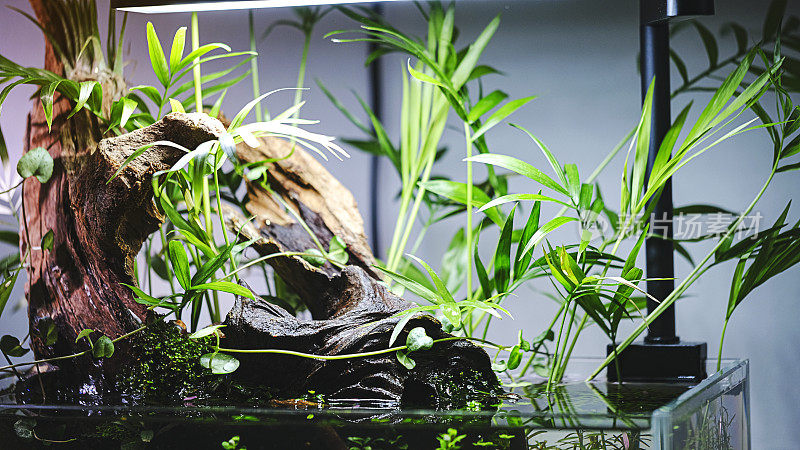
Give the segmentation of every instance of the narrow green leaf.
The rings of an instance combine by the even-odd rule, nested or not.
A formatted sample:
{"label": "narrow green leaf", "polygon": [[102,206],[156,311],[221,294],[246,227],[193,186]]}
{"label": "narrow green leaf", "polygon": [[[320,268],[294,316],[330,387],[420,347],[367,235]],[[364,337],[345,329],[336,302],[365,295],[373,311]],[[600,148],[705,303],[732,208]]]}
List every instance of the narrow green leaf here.
{"label": "narrow green leaf", "polygon": [[488,278],[487,272],[479,256],[478,249],[478,239],[480,235],[479,231],[476,236],[476,240],[474,245],[473,256],[475,270],[483,293],[483,298],[487,298],[492,295],[493,290],[493,281]]}
{"label": "narrow green leaf", "polygon": [[528,268],[532,257],[532,252],[523,252],[524,248],[523,244],[528,242],[532,238],[533,234],[537,231],[539,226],[541,203],[537,200],[532,208],[522,234],[517,243],[517,248],[514,260],[514,269],[515,279],[520,279]]}
{"label": "narrow green leaf", "polygon": [[573,164],[568,164],[564,166],[567,178],[567,188],[574,204],[579,206],[580,200],[581,184],[578,170],[577,165]]}
{"label": "narrow green leaf", "polygon": [[[170,58],[169,65],[171,70],[174,70],[174,68],[179,66],[182,59],[185,46],[186,27],[180,27],[176,32],[174,36],[170,54]],[[176,72],[172,72],[173,74]]]}
{"label": "narrow green leaf", "polygon": [[57,89],[63,80],[59,79],[47,85],[46,87],[42,88],[40,99],[42,104],[48,128],[49,132],[51,129],[53,118],[53,110],[54,96]]}
{"label": "narrow green leaf", "polygon": [[561,182],[562,186],[567,184],[566,175],[561,165],[551,151],[545,146],[543,142],[526,129],[515,124],[511,124],[509,125],[524,132],[534,141],[543,153]]}
{"label": "narrow green leaf", "polygon": [[520,108],[537,97],[535,96],[523,98],[510,101],[501,107],[490,116],[486,121],[471,137],[473,141],[479,138],[492,128],[501,122]]}
{"label": "narrow green leaf", "polygon": [[67,118],[68,119],[78,112],[84,107],[91,96],[95,88],[95,86],[99,86],[99,83],[95,81],[85,81],[80,83],[80,90],[76,104],[75,108],[72,111]]}
{"label": "narrow green leaf", "polygon": [[497,106],[508,97],[508,94],[499,90],[495,90],[488,95],[480,99],[470,111],[468,115],[468,122],[472,124],[485,114]]}
{"label": "narrow green leaf", "polygon": [[174,74],[175,74],[189,68],[190,64],[194,64],[194,61],[207,53],[216,49],[222,49],[228,52],[232,51],[230,47],[221,43],[213,43],[209,44],[206,44],[191,52],[175,67],[171,67]]}
{"label": "narrow green leaf", "polygon": [[451,77],[454,88],[458,91],[464,85],[471,75],[476,67],[478,60],[499,26],[500,22],[500,16],[498,15],[493,19],[470,46],[456,69]]}
{"label": "narrow green leaf", "polygon": [[19,274],[22,266],[20,265],[11,277],[4,280],[0,285],[0,316],[1,318],[4,309],[10,297]]}
{"label": "narrow green leaf", "polygon": [[494,154],[480,154],[467,159],[471,161],[498,166],[507,169],[531,179],[547,187],[564,195],[570,196],[567,190],[538,169],[529,164],[510,156]]}
{"label": "narrow green leaf", "polygon": [[183,246],[179,241],[173,240],[168,243],[168,255],[176,277],[181,286],[186,290],[192,288],[190,280],[188,259]]}
{"label": "narrow green leaf", "polygon": [[255,295],[250,290],[245,287],[235,283],[227,281],[213,281],[192,286],[192,290],[206,289],[231,293],[235,295],[248,298],[255,301]]}
{"label": "narrow green leaf", "polygon": [[[425,189],[459,203],[466,205],[467,200],[466,191],[467,184],[448,180],[432,180],[425,183],[418,183]],[[485,204],[489,202],[489,197],[482,191],[478,189],[473,189],[472,207],[482,208]],[[488,217],[500,227],[504,222],[499,211],[495,208],[480,209]]]}
{"label": "narrow green leaf", "polygon": [[394,327],[387,346],[391,347],[397,339],[405,327],[405,326],[410,320],[416,316],[417,313],[407,312],[398,322]]}
{"label": "narrow green leaf", "polygon": [[513,222],[516,208],[515,206],[511,211],[502,229],[495,253],[494,258],[494,283],[498,293],[502,293],[506,291],[511,280],[511,249],[512,235],[514,226]]}
{"label": "narrow green leaf", "polygon": [[574,206],[561,200],[554,199],[554,198],[539,194],[509,194],[497,198],[483,205],[479,210],[480,211],[502,205],[507,203],[521,201],[540,201],[556,203],[574,209]]}
{"label": "narrow green leaf", "polygon": [[173,143],[169,141],[159,141],[144,145],[138,148],[130,155],[126,158],[120,166],[115,172],[113,176],[106,182],[109,183],[120,174],[125,167],[132,161],[137,158],[143,153],[147,150],[155,146],[163,145],[164,146],[168,146],[182,150],[188,154],[189,150],[177,144]]}
{"label": "narrow green leaf", "polygon": [[215,274],[224,264],[230,257],[235,244],[231,244],[221,249],[219,253],[202,265],[202,266],[191,279],[191,285],[193,286],[205,282]]}
{"label": "narrow green leaf", "polygon": [[9,159],[7,146],[1,127],[0,130],[0,161],[3,165],[7,164]]}
{"label": "narrow green leaf", "polygon": [[650,84],[644,100],[641,116],[637,132],[633,168],[632,172],[630,193],[631,197],[631,204],[636,205],[643,193],[646,168],[649,153],[651,129],[652,117],[652,102],[655,78]]}
{"label": "narrow green leaf", "polygon": [[122,111],[119,120],[119,127],[124,128],[134,111],[136,110],[137,104],[135,101],[126,97],[121,97],[120,101],[122,105]]}
{"label": "narrow green leaf", "polygon": [[[419,264],[427,271],[433,282],[437,290],[438,296],[443,302],[450,303],[456,303],[451,293],[447,289],[444,283],[436,273],[426,262],[419,258],[413,255],[406,255],[408,256]],[[454,322],[453,321],[454,325],[461,322]]]}
{"label": "narrow green leaf", "polygon": [[139,91],[149,98],[152,102],[158,106],[162,105],[163,101],[164,101],[161,95],[157,89],[151,86],[140,85],[130,88],[130,91]]}
{"label": "narrow green leaf", "polygon": [[523,252],[526,253],[532,250],[547,234],[569,222],[576,221],[578,219],[571,217],[556,217],[548,222],[537,230],[525,246]]}
{"label": "narrow green leaf", "polygon": [[410,74],[416,79],[422,82],[432,84],[441,88],[451,95],[456,96],[457,94],[449,85],[444,82],[438,80],[422,72],[416,70],[412,67],[410,59],[409,59],[407,64],[407,68]]}
{"label": "narrow green leaf", "polygon": [[165,88],[169,86],[170,82],[169,68],[160,42],[154,27],[151,22],[148,22],[146,34],[148,46],[148,50],[152,68],[156,76],[160,82]]}

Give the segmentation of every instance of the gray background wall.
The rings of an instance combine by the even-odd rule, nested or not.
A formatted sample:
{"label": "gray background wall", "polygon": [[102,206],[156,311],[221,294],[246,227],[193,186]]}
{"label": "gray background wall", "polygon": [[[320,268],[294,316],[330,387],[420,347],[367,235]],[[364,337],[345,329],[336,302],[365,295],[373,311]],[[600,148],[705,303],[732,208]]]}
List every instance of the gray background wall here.
{"label": "gray background wall", "polygon": [[[518,1],[464,2],[458,7],[457,22],[464,38],[473,38],[496,13],[503,12],[503,24],[485,54],[484,61],[501,69],[507,75],[490,78],[486,88],[501,88],[513,97],[540,96],[513,117],[513,121],[527,127],[547,143],[563,162],[577,162],[582,173],[587,175],[637,120],[640,105],[639,84],[635,61],[638,45],[637,2],[576,0]],[[796,405],[800,395],[796,380],[800,374],[798,354],[800,304],[794,298],[800,287],[800,271],[794,269],[755,291],[737,311],[729,327],[725,355],[751,359],[753,448],[763,449],[798,448],[800,415]],[[763,182],[769,171],[771,144],[765,133],[755,131],[723,144],[680,172],[675,179],[675,204],[711,202],[734,211],[743,211]],[[365,47],[355,44],[335,44],[321,38],[326,31],[354,26],[340,14],[330,14],[319,27],[312,45],[307,80],[320,79],[350,106],[357,107],[350,88],[366,97],[366,73],[362,65]],[[727,264],[711,271],[689,291],[691,295],[677,304],[678,333],[685,339],[709,342],[709,353],[716,355],[733,266]],[[387,161],[382,166],[379,186],[368,186],[368,157],[353,150],[351,159],[344,162],[332,161],[326,165],[355,195],[367,219],[368,191],[378,189],[381,201],[380,221],[382,248],[388,247],[397,207],[394,198],[399,183]],[[294,85],[302,40],[297,31],[282,27],[259,45],[262,91]],[[144,30],[146,21],[152,20],[167,47],[172,31],[190,21],[186,14],[152,16],[130,15],[127,40],[129,85],[156,83],[147,58]],[[41,35],[29,22],[10,10],[0,11],[0,54],[24,65],[40,66],[43,58]],[[508,302],[516,319],[496,328],[493,339],[513,339],[520,327],[536,334],[554,310],[551,302],[531,289],[524,289]],[[246,12],[201,14],[202,42],[226,42],[235,50],[247,50]],[[0,122],[14,160],[19,157],[32,88],[14,90],[6,102]],[[717,16],[703,20],[713,31],[729,20],[741,23],[758,35],[768,1],[717,0]],[[358,133],[311,83],[302,117],[321,119],[317,131],[344,137],[359,137]],[[490,146],[494,152],[514,155],[545,169],[547,163],[526,136],[503,125],[490,133]],[[762,226],[773,220],[791,198],[800,194],[796,172],[779,176],[756,208],[763,216]],[[396,133],[399,125],[399,71],[404,59],[396,57],[386,59],[386,122],[391,133]],[[447,222],[432,230],[418,255],[436,266],[458,222]],[[693,74],[705,68],[705,54],[695,34],[686,31],[672,41]],[[437,170],[463,180],[462,138],[456,131],[445,134],[452,150]],[[415,9],[407,4],[389,4],[386,15],[400,28],[421,33],[425,30]],[[10,305],[0,322],[1,333],[26,334],[25,312]],[[609,204],[618,203],[619,159],[599,179]],[[576,355],[601,355],[606,342],[602,334],[590,332],[579,342]],[[229,93],[223,109],[234,112],[251,98],[247,81]],[[256,11],[258,26],[263,29],[274,20],[292,17],[287,9]],[[266,104],[275,112],[291,104],[291,94],[275,97]],[[511,191],[525,192],[535,188],[519,180],[512,180]],[[679,278],[691,271],[689,265],[679,258],[676,271]],[[789,13],[800,14],[800,1],[789,0]],[[711,248],[703,243],[692,248],[695,258]],[[24,0],[4,0],[6,4],[29,10]],[[733,50],[732,39],[723,39],[722,56]],[[574,238],[567,229],[552,240]],[[693,97],[678,97],[674,111]],[[101,2],[101,20],[107,17],[108,6]],[[708,100],[708,96],[696,96],[695,104]],[[12,299],[21,298],[23,292],[18,288]],[[478,179],[485,174],[478,168]]]}

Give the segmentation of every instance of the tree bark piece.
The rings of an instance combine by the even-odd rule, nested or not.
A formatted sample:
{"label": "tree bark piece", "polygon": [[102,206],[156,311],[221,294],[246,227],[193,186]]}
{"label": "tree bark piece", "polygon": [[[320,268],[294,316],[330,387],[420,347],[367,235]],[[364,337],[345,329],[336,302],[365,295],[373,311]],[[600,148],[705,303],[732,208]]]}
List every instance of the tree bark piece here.
{"label": "tree bark piece", "polygon": [[[276,158],[267,174],[270,191],[255,182],[247,182],[246,210],[256,218],[250,223],[230,209],[226,215],[232,229],[241,233],[244,239],[260,238],[253,246],[260,255],[287,252],[303,252],[316,247],[314,240],[296,218],[300,217],[327,251],[334,236],[339,237],[345,244],[349,258],[347,264],[360,267],[374,280],[380,279],[372,267],[375,261],[363,230],[363,221],[352,193],[330,174],[317,159],[298,146],[293,149],[290,142],[277,138],[260,139],[262,145],[256,148],[240,145],[237,151],[241,160],[248,163]],[[335,305],[321,303],[319,294],[327,289],[340,270],[329,262],[317,269],[300,257],[280,257],[268,261],[280,277],[302,299],[316,320],[330,318],[336,311]],[[287,212],[284,205],[291,207],[295,214]],[[282,198],[283,203],[276,200],[275,196]]]}
{"label": "tree bark piece", "polygon": [[[270,191],[255,183],[248,184],[246,209],[256,218],[249,222],[231,210],[226,211],[230,229],[240,232],[240,240],[256,240],[253,247],[261,256],[284,252],[302,252],[314,247],[313,240],[293,216],[300,216],[325,248],[335,234],[345,241],[350,258],[343,270],[329,263],[317,268],[297,256],[278,257],[267,260],[277,273],[304,302],[315,320],[300,321],[280,307],[262,300],[252,301],[239,297],[226,319],[226,346],[247,349],[273,348],[330,356],[388,349],[390,336],[400,318],[392,318],[395,314],[415,306],[391,293],[372,269],[373,257],[363,232],[363,222],[350,192],[304,150],[296,148],[290,157],[273,164],[268,173]],[[327,394],[331,399],[358,399],[432,407],[461,407],[469,399],[485,400],[486,393],[495,393],[499,383],[485,351],[464,339],[437,343],[433,349],[411,354],[417,365],[410,371],[400,364],[394,352],[372,357],[328,361],[286,356],[241,354],[242,367],[235,375],[250,382],[274,386],[291,395],[301,395],[308,389]],[[289,142],[274,138],[263,140],[259,148],[239,147],[240,158],[247,162],[280,158],[291,152]],[[434,340],[451,336],[442,331],[440,323],[429,315],[418,315],[407,324],[394,345],[403,346],[409,330],[420,325]],[[282,203],[272,196],[278,195],[295,210],[295,214],[287,213]]]}
{"label": "tree bark piece", "polygon": [[[432,349],[410,353],[417,365],[410,371],[399,363],[394,352],[376,356],[330,361],[324,361],[292,356],[260,354],[236,354],[243,364],[234,376],[245,381],[274,387],[288,395],[301,395],[310,390],[324,394],[331,400],[355,400],[367,404],[402,404],[422,407],[445,408],[462,407],[470,400],[484,401],[498,392],[498,384],[487,353],[464,339],[436,343]],[[226,319],[224,346],[242,349],[273,348],[329,356],[377,351],[388,348],[390,335],[399,319],[390,316],[414,306],[391,293],[359,267],[347,265],[340,274],[334,277],[327,290],[318,294],[322,303],[336,305],[337,312],[325,320],[300,321],[281,308],[262,300],[254,301],[239,297]],[[410,321],[405,330],[421,326],[434,340],[451,336],[441,330],[441,324],[430,316],[420,315]],[[394,346],[405,345],[407,331],[403,331]]]}
{"label": "tree bark piece", "polygon": [[[133,262],[145,239],[160,226],[164,218],[154,203],[151,179],[154,172],[171,167],[183,153],[169,146],[155,146],[136,158],[112,182],[108,182],[127,157],[143,145],[166,140],[192,148],[225,132],[221,123],[203,114],[170,114],[152,126],[114,138],[105,139],[96,144],[98,126],[87,117],[54,122],[54,133],[48,133],[41,116],[41,107],[36,107],[30,115],[30,136],[27,148],[42,146],[48,149],[55,162],[55,170],[50,180],[43,185],[34,179],[25,180],[24,190],[25,218],[28,232],[22,232],[21,250],[23,254],[30,249],[27,293],[30,323],[33,330],[42,319],[49,318],[56,322],[59,339],[54,347],[49,347],[36,335],[31,342],[38,357],[58,356],[85,349],[85,343],[74,343],[76,336],[83,328],[90,328],[113,338],[135,329],[148,312],[144,306],[135,302],[131,291],[121,283],[133,284]],[[54,244],[51,252],[38,248],[41,238],[49,229],[54,231]],[[69,103],[59,99],[56,114],[69,114]],[[93,141],[85,140],[87,133]]]}

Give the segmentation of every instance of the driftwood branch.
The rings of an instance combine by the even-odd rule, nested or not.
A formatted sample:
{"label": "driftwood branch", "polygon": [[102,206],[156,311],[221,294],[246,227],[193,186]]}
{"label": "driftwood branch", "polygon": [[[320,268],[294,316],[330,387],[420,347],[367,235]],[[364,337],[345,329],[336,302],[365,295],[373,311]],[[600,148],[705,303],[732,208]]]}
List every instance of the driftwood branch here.
{"label": "driftwood branch", "polygon": [[[300,148],[291,149],[290,143],[279,139],[265,139],[259,148],[239,147],[240,158],[248,162],[292,156],[275,162],[268,172],[269,190],[255,183],[248,184],[246,209],[256,219],[247,222],[232,210],[228,211],[229,227],[240,232],[242,240],[258,239],[252,247],[263,256],[281,252],[302,252],[314,247],[312,238],[294,217],[299,216],[326,249],[334,235],[346,242],[350,260],[342,270],[329,263],[317,268],[297,256],[278,257],[268,260],[277,273],[304,301],[315,321],[299,321],[280,307],[264,301],[251,301],[239,298],[226,320],[226,345],[247,349],[276,348],[329,356],[377,351],[388,348],[390,336],[400,318],[392,317],[414,305],[390,293],[372,269],[374,258],[366,242],[362,220],[352,195],[316,160]],[[494,392],[498,384],[488,357],[482,349],[464,340],[440,342],[431,350],[412,354],[417,366],[410,371],[399,363],[394,353],[364,358],[324,361],[282,356],[246,355],[243,359],[244,370],[237,376],[278,387],[287,392],[302,393],[309,389],[325,393],[335,399],[364,399],[439,407],[461,406],[469,398],[485,398],[485,392]],[[450,337],[431,316],[419,315],[408,323],[394,345],[404,345],[408,330],[420,326],[434,339]],[[294,209],[294,214],[287,213],[284,204]]]}
{"label": "driftwood branch", "polygon": [[[214,138],[223,131],[222,124],[202,114],[171,114],[152,126],[118,137],[101,140],[97,145],[85,137],[96,137],[96,129],[87,118],[55,122],[55,133],[46,133],[46,126],[39,114],[40,106],[30,114],[31,132],[29,147],[42,146],[48,149],[55,162],[54,174],[47,183],[41,184],[34,179],[25,180],[23,201],[25,208],[21,248],[23,254],[30,248],[27,293],[31,326],[34,330],[41,319],[53,319],[60,338],[52,349],[35,335],[32,344],[38,357],[48,357],[72,353],[85,343],[76,344],[74,340],[81,329],[91,328],[113,338],[135,329],[147,314],[146,307],[135,302],[131,291],[121,283],[133,284],[133,262],[146,238],[160,227],[164,218],[154,202],[150,179],[156,171],[169,168],[183,153],[171,147],[155,146],[131,162],[116,179],[108,182],[126,158],[142,145],[165,140],[192,147]],[[48,230],[54,231],[54,245],[51,251],[39,249],[39,241]],[[60,100],[57,109],[60,113],[69,112],[68,103]]]}

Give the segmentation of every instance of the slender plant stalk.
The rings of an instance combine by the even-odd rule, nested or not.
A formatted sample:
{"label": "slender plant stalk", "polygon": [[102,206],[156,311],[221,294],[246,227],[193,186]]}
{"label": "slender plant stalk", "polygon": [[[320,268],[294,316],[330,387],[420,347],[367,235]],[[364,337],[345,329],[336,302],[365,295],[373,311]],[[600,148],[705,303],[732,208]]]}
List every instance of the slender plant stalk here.
{"label": "slender plant stalk", "polygon": [[472,241],[473,225],[472,221],[473,211],[472,199],[473,195],[473,170],[472,163],[470,159],[472,155],[472,145],[471,130],[468,123],[464,121],[464,130],[466,142],[466,171],[467,175],[466,194],[466,229],[465,231],[466,255],[468,262],[468,267],[466,273],[466,301],[472,300],[472,289],[473,267],[474,262],[472,257]]}
{"label": "slender plant stalk", "polygon": [[[546,392],[551,392],[551,389],[554,382],[554,378],[553,376],[556,369],[556,364],[558,359],[559,349],[561,345],[562,337],[565,321],[568,314],[568,310],[565,306],[564,312],[562,316],[560,325],[559,330],[556,341],[556,353],[555,355],[556,359],[551,366],[546,387]],[[566,300],[564,304],[568,303]]]}
{"label": "slender plant stalk", "polygon": [[[197,112],[203,112],[203,102],[201,82],[201,71],[198,57],[194,62],[193,73],[195,101]],[[192,51],[199,49],[199,33],[198,16],[196,12],[191,13],[191,26],[192,30],[191,33]]]}
{"label": "slender plant stalk", "polygon": [[[423,184],[429,180],[432,168],[435,161],[436,147],[443,132],[449,106],[445,100],[437,97],[434,107],[436,112],[433,116],[433,122],[431,122],[428,134],[424,142],[422,154],[430,155],[425,161],[422,171],[422,175],[418,178],[414,178],[414,182],[419,179],[419,184]],[[394,250],[393,257],[389,262],[388,268],[393,271],[397,269],[411,233],[420,207],[427,191],[423,186],[419,187],[410,213],[406,220],[402,237],[398,245]],[[414,183],[409,183],[413,194]]]}
{"label": "slender plant stalk", "polygon": [[[406,350],[408,347],[404,345],[374,351],[348,354],[330,355],[318,355],[288,350],[276,349],[241,349],[217,348],[218,352],[229,353],[258,354],[277,354],[293,356],[319,360],[342,360],[381,355],[398,351]],[[469,340],[501,350],[507,350],[507,347],[495,344],[485,340],[454,336],[446,338],[437,339],[433,341],[434,345],[438,343],[459,340]]]}
{"label": "slender plant stalk", "polygon": [[[260,97],[260,83],[258,69],[258,57],[255,53],[250,61],[253,96],[254,99]],[[248,11],[249,25],[250,51],[256,53],[256,42],[254,26],[254,15],[252,10]],[[267,120],[266,116],[262,116],[262,110],[261,101],[255,104],[255,114],[258,120]]]}
{"label": "slender plant stalk", "polygon": [[[218,170],[214,170],[213,174],[214,180],[215,194],[217,210],[217,213],[222,231],[226,247],[230,246],[230,242],[226,225],[223,216],[219,181],[218,174]],[[230,260],[231,269],[236,270],[236,261],[232,254]],[[215,169],[216,167],[219,156],[219,150],[215,155]],[[236,279],[238,280],[238,275],[236,275]]]}
{"label": "slender plant stalk", "polygon": [[562,381],[568,363],[570,359],[573,350],[576,344],[581,331],[583,330],[588,319],[588,314],[584,314],[582,319],[580,323],[575,331],[575,334],[570,345],[563,358],[558,375],[558,381]]}
{"label": "slender plant stalk", "polygon": [[[302,101],[302,96],[303,90],[308,56],[310,47],[311,37],[311,31],[309,30],[304,32],[304,42],[298,74],[297,82],[294,101],[295,106]],[[299,110],[292,115],[296,118],[298,118]]]}
{"label": "slender plant stalk", "polygon": [[729,322],[729,318],[726,318],[724,322],[723,329],[721,334],[718,353],[717,364],[717,371],[721,370],[721,363],[723,351],[723,346],[727,328]]}

